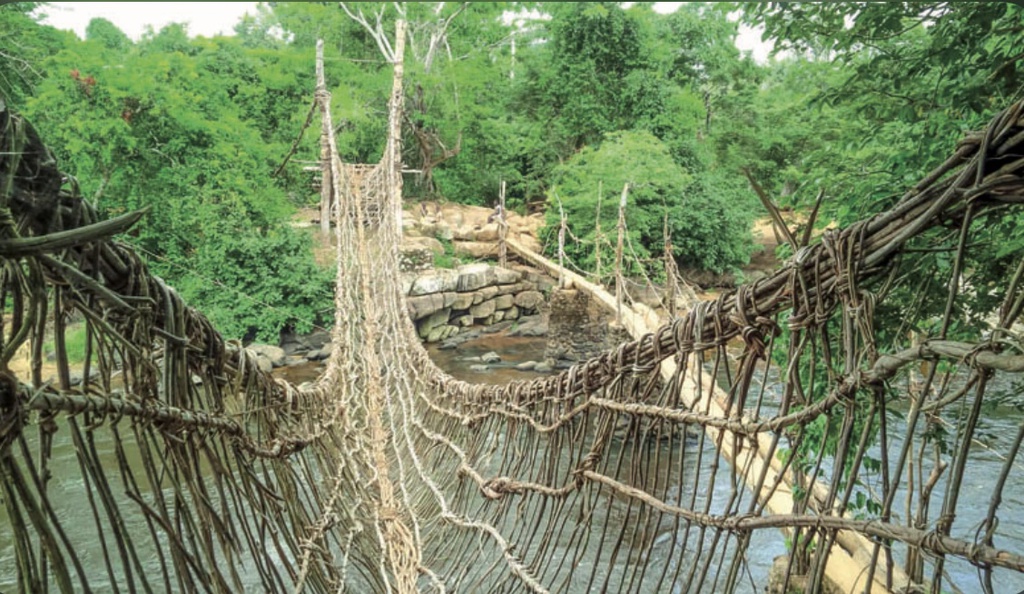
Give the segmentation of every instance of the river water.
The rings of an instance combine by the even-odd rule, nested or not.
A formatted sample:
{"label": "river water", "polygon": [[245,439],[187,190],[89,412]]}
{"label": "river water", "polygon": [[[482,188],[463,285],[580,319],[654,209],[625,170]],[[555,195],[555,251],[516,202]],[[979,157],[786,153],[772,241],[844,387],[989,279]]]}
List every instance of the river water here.
{"label": "river water", "polygon": [[[427,349],[437,364],[455,377],[471,382],[501,384],[514,380],[540,377],[537,372],[515,370],[517,363],[542,360],[545,344],[543,338],[508,337],[501,335],[485,335],[479,339],[464,343],[455,350],[441,350],[432,345]],[[975,447],[966,474],[953,535],[970,541],[987,510],[992,488],[1003,466],[1003,460],[996,452],[1005,451],[1007,442],[1014,437],[1024,417],[1018,409],[993,407],[985,411],[983,433],[988,447]],[[91,513],[83,513],[83,494],[88,487],[82,478],[74,447],[66,430],[57,432],[50,466],[53,476],[49,494],[58,516],[72,535],[97,533]],[[997,547],[1016,552],[1024,551],[1024,523],[1019,514],[1024,513],[1024,461],[1019,460],[1003,493],[1002,522],[996,541]],[[763,591],[763,577],[775,558],[787,552],[779,531],[761,530],[754,533],[746,555],[750,575],[741,581],[738,591],[751,593]],[[681,550],[682,538],[671,522],[662,521],[656,526],[657,536],[648,561],[660,566],[667,561],[671,570],[690,561]],[[14,546],[10,534],[11,529],[4,508],[0,505],[0,593],[14,592],[16,587]],[[977,570],[968,563],[950,559],[945,565],[949,578],[945,584],[948,591],[980,592]],[[94,538],[76,539],[76,551],[86,568],[95,567],[97,577],[105,575],[101,544]],[[698,509],[709,496],[713,502],[727,501],[730,489],[728,473],[719,473],[719,481],[700,487]],[[1024,589],[1024,575],[997,569],[993,574],[997,593],[1016,594]],[[628,520],[620,506],[597,507],[592,527],[605,523],[614,526]],[[319,363],[280,369],[292,382],[314,379],[321,369]],[[892,451],[898,451],[904,431],[903,412],[897,408],[889,412]],[[95,445],[104,461],[114,461],[114,446],[106,430],[95,433]],[[711,444],[705,443],[702,467],[697,475],[705,478],[716,455]],[[474,371],[471,366],[480,365],[479,357],[493,351],[500,355],[502,361],[490,365],[486,371]],[[131,532],[145,531],[145,522],[140,514],[127,514],[124,519]],[[158,571],[159,559],[155,551],[144,552],[143,565]],[[690,491],[686,476],[669,472],[681,490]],[[124,450],[133,465],[130,430],[121,433],[129,441]],[[878,488],[878,476],[864,476],[863,480],[869,487]],[[938,516],[941,497],[933,497],[932,519]],[[571,592],[586,592],[588,585],[571,584]],[[93,586],[103,592],[109,586],[100,578]],[[894,512],[903,515],[901,494]],[[1005,392],[1017,388],[1006,381],[1001,387]],[[959,590],[948,589],[950,580]]]}
{"label": "river water", "polygon": [[[956,521],[950,536],[973,542],[978,527],[986,516],[993,489],[1006,459],[999,453],[1007,451],[1024,420],[1024,415],[1019,408],[1011,406],[986,406],[979,425],[978,438],[972,450],[961,490]],[[471,382],[501,384],[513,380],[539,377],[535,372],[523,372],[511,368],[518,362],[542,359],[545,345],[544,338],[511,338],[500,335],[485,336],[465,343],[456,350],[441,350],[431,345],[428,350],[435,363],[455,377]],[[1019,455],[1002,496],[1001,523],[995,541],[995,547],[1016,552],[1024,551],[1024,462]],[[760,530],[754,532],[745,560],[753,576],[766,576],[774,558],[787,552],[783,538],[777,530]],[[981,592],[977,568],[965,561],[951,558],[945,562],[945,591],[970,593]],[[906,430],[906,408],[898,403],[886,412],[891,452],[899,452]],[[996,593],[1019,594],[1024,591],[1024,575],[996,568],[993,572],[993,583]],[[1011,394],[1010,400],[1019,400],[1018,386],[1007,377],[998,375],[989,382],[988,396]],[[663,531],[656,542],[651,560],[657,564],[668,554],[679,555],[679,546],[672,547],[673,535]],[[714,503],[728,500],[730,487],[728,473],[720,473],[709,493]],[[485,372],[475,371],[469,367],[479,364],[477,358],[491,351],[499,353],[503,362]],[[881,493],[881,474],[864,472],[859,479],[875,496]],[[697,476],[706,477],[716,455],[709,440],[704,446],[703,466]],[[933,522],[941,513],[942,491],[931,497],[928,516]],[[897,519],[905,517],[905,490],[897,490],[893,512]],[[761,592],[766,584],[756,584],[749,579],[738,587],[738,592]],[[769,375],[769,391],[782,391],[777,376]],[[944,417],[952,433],[957,423],[954,411]],[[882,455],[877,444],[867,454],[877,459]],[[705,489],[697,506],[704,504]],[[767,406],[764,414],[771,414]],[[608,521],[617,521],[613,515]]]}

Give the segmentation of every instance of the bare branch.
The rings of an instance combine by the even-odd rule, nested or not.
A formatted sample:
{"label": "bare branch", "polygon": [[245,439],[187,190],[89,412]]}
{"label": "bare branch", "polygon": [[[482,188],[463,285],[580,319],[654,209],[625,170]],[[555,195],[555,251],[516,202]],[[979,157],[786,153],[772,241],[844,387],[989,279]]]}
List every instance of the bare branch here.
{"label": "bare branch", "polygon": [[[429,46],[423,61],[425,72],[429,72],[439,46],[444,45],[447,49],[449,59],[451,59],[451,51],[447,41],[447,30],[453,20],[468,6],[469,2],[464,2],[446,18],[445,18],[435,30],[431,32]],[[435,14],[440,16],[441,9],[443,9],[445,3],[441,2],[435,10]]]}
{"label": "bare branch", "polygon": [[382,22],[382,17],[386,6],[382,6],[379,11],[375,14],[376,20],[376,26],[372,25],[368,22],[360,7],[354,14],[350,9],[345,2],[339,2],[340,6],[350,18],[364,28],[372,37],[386,60],[390,62],[394,62],[394,52],[388,39],[384,32]]}

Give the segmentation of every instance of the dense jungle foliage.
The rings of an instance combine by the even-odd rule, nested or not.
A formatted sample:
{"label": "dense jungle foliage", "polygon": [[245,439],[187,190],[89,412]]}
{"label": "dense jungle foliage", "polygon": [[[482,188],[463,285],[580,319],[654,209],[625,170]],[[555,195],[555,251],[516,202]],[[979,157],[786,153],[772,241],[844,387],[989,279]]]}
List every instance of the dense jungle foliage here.
{"label": "dense jungle foliage", "polygon": [[[652,3],[379,3],[265,3],[237,24],[234,36],[190,38],[186,26],[172,24],[134,41],[103,18],[91,21],[84,40],[40,23],[46,4],[19,2],[0,5],[0,96],[34,121],[89,200],[111,215],[148,205],[154,207],[130,237],[155,268],[230,335],[270,338],[284,325],[304,330],[330,308],[330,272],[312,264],[309,237],[287,224],[294,208],[316,203],[313,174],[302,169],[318,158],[316,123],[302,140],[297,154],[279,176],[272,176],[298,134],[312,99],[315,42],[324,37],[339,147],[350,162],[376,162],[382,150],[391,70],[384,54],[399,8],[410,23],[406,61],[406,165],[424,172],[407,180],[408,197],[493,206],[501,180],[508,181],[509,206],[523,211],[546,206],[549,220],[557,220],[560,204],[569,217],[569,251],[579,266],[589,267],[602,245],[594,222],[611,234],[622,184],[631,184],[627,221],[632,247],[641,258],[660,258],[666,216],[679,266],[721,272],[741,266],[750,253],[750,223],[763,212],[747,176],[783,207],[808,212],[821,194],[820,224],[852,222],[889,204],[950,152],[964,130],[978,126],[1020,92],[1024,54],[1024,8],[1001,2],[686,3],[673,13],[659,14]],[[992,222],[1012,230],[1012,239],[974,258],[971,283],[980,288],[1004,272],[1003,260],[1024,246],[1024,227],[1010,219]],[[734,45],[740,22],[760,27],[782,53],[759,65]],[[945,250],[925,252],[922,268],[950,266]],[[986,311],[986,292],[979,289],[975,311]]]}

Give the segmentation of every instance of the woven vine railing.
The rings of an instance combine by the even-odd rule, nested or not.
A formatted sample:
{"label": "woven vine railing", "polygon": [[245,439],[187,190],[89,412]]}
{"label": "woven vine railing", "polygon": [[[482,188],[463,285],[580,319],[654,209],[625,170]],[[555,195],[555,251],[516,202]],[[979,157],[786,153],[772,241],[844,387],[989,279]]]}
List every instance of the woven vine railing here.
{"label": "woven vine railing", "polygon": [[[1023,416],[998,406],[1024,367],[1016,324],[1024,304],[1024,260],[1017,251],[1001,259],[1005,281],[995,286],[972,285],[981,238],[1012,237],[1024,197],[1024,121],[1020,102],[998,115],[984,132],[967,135],[951,158],[880,214],[801,247],[775,274],[701,304],[644,336],[550,378],[492,387],[456,381],[432,365],[405,311],[397,258],[400,229],[400,77],[396,75],[387,148],[381,163],[352,180],[331,145],[325,177],[334,188],[338,275],[333,353],[320,380],[297,387],[260,371],[248,350],[222,337],[115,236],[145,215],[144,211],[104,221],[80,196],[28,121],[0,106],[0,301],[3,305],[0,352],[0,591],[51,591],[660,592],[762,591],[769,581],[809,591],[1016,591],[1024,588],[1024,472],[1017,457],[1024,434]],[[72,365],[65,336],[71,319],[87,328],[82,362]],[[948,252],[950,268],[921,271],[917,253]],[[966,336],[957,324],[991,313],[986,331]],[[970,312],[962,303],[984,291],[994,312]],[[48,351],[52,351],[55,379],[43,377]]]}

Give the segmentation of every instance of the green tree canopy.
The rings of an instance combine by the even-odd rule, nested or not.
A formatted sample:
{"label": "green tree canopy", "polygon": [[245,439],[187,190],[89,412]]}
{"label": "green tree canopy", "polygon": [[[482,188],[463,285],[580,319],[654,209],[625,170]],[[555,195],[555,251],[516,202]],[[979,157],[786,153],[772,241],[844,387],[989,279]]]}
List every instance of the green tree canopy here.
{"label": "green tree canopy", "polygon": [[[675,163],[666,145],[647,131],[622,131],[608,134],[599,146],[585,148],[556,170],[554,183],[551,189],[546,219],[548,229],[554,233],[559,225],[559,209],[564,210],[573,239],[567,240],[566,252],[577,265],[592,269],[598,254],[606,264],[614,259],[614,240],[618,215],[619,193],[625,184],[629,184],[626,224],[633,252],[654,271],[661,267],[654,261],[661,256],[666,215],[677,261],[683,267],[701,268],[721,272],[745,262],[749,256],[751,212],[749,204],[734,187],[726,196],[717,191],[728,185],[707,174],[695,177]],[[595,222],[599,218],[601,231],[599,236]]]}
{"label": "green tree canopy", "polygon": [[111,22],[104,18],[93,18],[86,27],[85,34],[86,41],[94,41],[99,43],[107,49],[124,52],[132,46],[132,42],[125,33],[124,33]]}
{"label": "green tree canopy", "polygon": [[[117,45],[118,30],[105,21],[93,21],[90,38],[54,55],[46,64],[49,74],[25,109],[80,182],[83,192],[104,212],[112,215],[151,205],[151,211],[133,231],[133,239],[158,273],[170,279],[199,307],[209,307],[214,321],[230,334],[275,337],[281,325],[309,326],[330,297],[329,272],[317,270],[310,256],[311,246],[286,224],[292,208],[287,187],[269,177],[295,135],[311,85],[280,66],[291,58],[280,52],[271,59],[231,38],[189,39],[182,25],[170,25],[126,49]],[[224,298],[239,303],[235,308],[219,307]]]}

